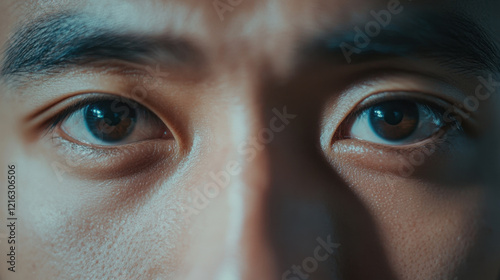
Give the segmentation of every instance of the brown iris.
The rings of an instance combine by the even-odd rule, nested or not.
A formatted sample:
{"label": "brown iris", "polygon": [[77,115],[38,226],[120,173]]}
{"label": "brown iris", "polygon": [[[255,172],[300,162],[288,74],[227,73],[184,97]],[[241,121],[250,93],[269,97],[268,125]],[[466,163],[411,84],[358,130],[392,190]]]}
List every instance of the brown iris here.
{"label": "brown iris", "polygon": [[411,135],[418,126],[419,120],[419,111],[416,103],[414,102],[403,100],[396,100],[392,101],[387,101],[374,106],[369,110],[369,119],[372,129],[376,132],[378,136],[386,140],[393,141],[403,140]]}
{"label": "brown iris", "polygon": [[108,142],[117,142],[123,140],[130,134],[134,127],[136,122],[136,111],[128,103],[107,100],[94,103],[88,106],[84,112],[85,122],[90,132],[98,139]]}

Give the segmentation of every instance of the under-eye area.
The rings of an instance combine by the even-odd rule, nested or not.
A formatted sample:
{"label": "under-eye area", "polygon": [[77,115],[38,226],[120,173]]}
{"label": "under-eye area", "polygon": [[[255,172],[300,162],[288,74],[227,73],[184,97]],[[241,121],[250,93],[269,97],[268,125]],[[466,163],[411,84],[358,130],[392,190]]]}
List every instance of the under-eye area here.
{"label": "under-eye area", "polygon": [[155,166],[162,163],[172,168],[179,154],[177,139],[162,119],[154,113],[136,101],[121,96],[101,93],[83,93],[63,100],[62,104],[56,104],[41,114],[45,116],[36,126],[42,143],[46,143],[45,148],[50,157],[54,160],[51,165],[58,176],[63,173],[67,177],[75,176],[88,178],[98,175],[102,178],[115,178],[132,175],[136,173],[149,171]]}

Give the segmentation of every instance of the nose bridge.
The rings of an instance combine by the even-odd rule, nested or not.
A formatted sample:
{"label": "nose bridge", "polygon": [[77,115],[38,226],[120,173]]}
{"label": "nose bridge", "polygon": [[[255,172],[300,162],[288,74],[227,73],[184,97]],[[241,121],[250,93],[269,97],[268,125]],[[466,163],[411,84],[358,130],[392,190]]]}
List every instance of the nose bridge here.
{"label": "nose bridge", "polygon": [[[200,215],[193,218],[197,234],[187,258],[188,265],[195,265],[196,269],[187,273],[187,279],[198,279],[202,277],[210,279],[276,279],[278,264],[269,234],[267,215],[269,194],[272,183],[272,169],[273,159],[271,146],[279,140],[279,134],[284,132],[287,126],[291,124],[296,116],[289,113],[286,107],[266,109],[252,96],[240,103],[236,103],[229,113],[230,117],[223,128],[215,132],[219,135],[224,135],[228,138],[223,142],[216,138],[216,150],[220,155],[215,165],[218,169],[207,172],[210,182],[219,186],[220,194],[210,201],[210,207],[204,208]],[[199,254],[196,250],[203,250]]]}
{"label": "nose bridge", "polygon": [[[231,212],[227,230],[229,241],[228,246],[232,246],[233,254],[220,269],[219,276],[231,275],[228,279],[276,279],[280,274],[280,267],[279,258],[274,249],[269,227],[269,198],[271,194],[274,177],[273,172],[276,158],[273,154],[273,145],[280,145],[280,136],[297,116],[288,112],[286,107],[279,108],[263,108],[258,100],[248,102],[249,106],[242,110],[241,118],[233,118],[232,123],[233,131],[237,131],[238,136],[234,135],[234,139],[241,137],[232,150],[233,157],[238,164],[240,169],[231,174],[231,185],[227,193],[228,204],[231,208]],[[237,127],[245,127],[245,129],[238,131]]]}
{"label": "nose bridge", "polygon": [[[313,274],[320,279],[328,279],[334,267],[333,256],[337,254],[338,243],[335,243],[335,236],[329,208],[321,200],[321,186],[326,184],[320,159],[315,157],[314,147],[300,147],[306,142],[300,134],[305,130],[301,128],[300,116],[285,105],[257,110],[254,115],[260,114],[259,121],[254,123],[247,138],[246,152],[242,154],[242,171],[239,179],[245,194],[245,219],[241,222],[242,232],[241,250],[245,253],[244,268],[246,279],[305,279]],[[308,268],[302,268],[304,263]]]}
{"label": "nose bridge", "polygon": [[[252,119],[247,124],[245,139],[233,151],[240,165],[240,172],[233,177],[231,187],[228,191],[229,204],[236,202],[233,209],[238,209],[239,215],[233,222],[232,233],[239,236],[237,253],[239,260],[239,274],[242,279],[280,279],[292,263],[298,263],[304,259],[320,262],[312,258],[317,254],[323,262],[327,259],[324,252],[319,253],[318,238],[327,239],[331,245],[333,236],[331,223],[327,218],[329,210],[321,203],[314,204],[319,192],[312,191],[312,197],[301,196],[308,193],[308,186],[305,178],[310,176],[320,178],[316,173],[321,169],[312,167],[315,163],[308,162],[310,154],[308,149],[298,150],[300,143],[299,129],[293,126],[298,117],[286,105],[269,108],[255,106],[248,110],[245,119]],[[332,268],[330,264],[316,270]],[[330,245],[328,253],[334,253]],[[317,183],[322,184],[321,179]],[[227,265],[227,271],[231,271]]]}
{"label": "nose bridge", "polygon": [[253,109],[257,112],[251,112],[249,117],[254,119],[253,123],[249,126],[248,133],[244,142],[240,143],[237,148],[238,156],[242,163],[243,169],[242,178],[248,185],[252,185],[256,187],[266,185],[272,177],[270,172],[275,169],[271,167],[277,163],[277,155],[275,148],[281,146],[281,149],[288,149],[285,146],[292,144],[283,137],[285,130],[290,129],[291,124],[298,116],[289,112],[287,106],[276,107],[261,109]]}
{"label": "nose bridge", "polygon": [[[225,170],[214,174],[214,180],[229,181],[229,186],[225,191],[227,210],[227,223],[224,229],[225,240],[220,252],[224,251],[224,260],[219,263],[219,275],[232,275],[229,279],[280,279],[291,265],[311,256],[318,245],[317,238],[334,240],[333,225],[328,218],[330,209],[321,201],[321,187],[328,183],[324,176],[326,166],[317,152],[311,136],[304,136],[305,132],[314,130],[303,126],[307,123],[301,120],[301,112],[295,111],[294,103],[280,103],[277,97],[267,100],[272,93],[265,86],[260,86],[258,77],[250,79],[246,76],[245,82],[240,83],[241,99],[233,112],[226,128],[232,144],[225,149],[229,160]],[[331,264],[318,269],[328,270]],[[312,178],[315,182],[307,181]]]}
{"label": "nose bridge", "polygon": [[235,111],[230,120],[227,128],[233,144],[226,148],[228,155],[228,162],[225,169],[211,174],[214,180],[222,182],[230,182],[224,192],[224,198],[227,211],[221,214],[227,217],[224,229],[225,240],[219,239],[222,244],[220,250],[224,255],[218,265],[217,277],[232,279],[277,279],[281,270],[280,258],[273,245],[274,241],[271,234],[269,211],[273,185],[276,179],[273,173],[279,167],[274,147],[286,145],[283,141],[283,133],[291,126],[298,116],[294,114],[285,106],[278,106],[269,108],[263,107],[261,102],[256,98],[245,101],[245,105]]}

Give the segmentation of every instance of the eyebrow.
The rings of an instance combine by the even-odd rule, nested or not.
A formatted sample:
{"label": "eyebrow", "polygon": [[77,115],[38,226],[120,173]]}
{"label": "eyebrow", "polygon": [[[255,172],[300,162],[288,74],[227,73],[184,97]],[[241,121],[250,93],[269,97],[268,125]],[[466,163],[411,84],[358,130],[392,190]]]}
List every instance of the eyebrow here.
{"label": "eyebrow", "polygon": [[[40,18],[20,28],[8,41],[0,76],[4,78],[14,76],[25,78],[57,72],[69,66],[83,65],[95,62],[115,59],[125,61],[143,63],[159,63],[172,65],[200,63],[202,57],[200,52],[185,40],[166,36],[156,37],[139,34],[132,34],[103,27],[104,23],[85,15],[61,13]],[[361,63],[371,59],[378,59],[388,57],[413,57],[422,56],[436,59],[459,70],[468,72],[485,70],[500,71],[500,55],[492,40],[482,28],[464,16],[453,14],[416,13],[411,16],[400,17],[396,20],[383,28],[377,36],[369,37],[370,43],[364,47],[359,47],[354,39],[359,35],[353,28],[328,33],[317,38],[306,47],[306,54],[341,57],[346,63],[345,51],[353,51],[349,57],[352,63]]]}
{"label": "eyebrow", "polygon": [[91,64],[89,63],[115,59],[122,61],[138,63],[159,63],[171,65],[176,65],[193,63],[199,63],[202,55],[187,41],[167,36],[157,37],[140,34],[126,33],[115,29],[105,28],[106,24],[88,16],[80,14],[55,14],[40,18],[21,28],[14,34],[8,42],[0,75],[4,77],[29,77],[53,73],[70,66]]}
{"label": "eyebrow", "polygon": [[446,13],[432,13],[426,12],[402,16],[398,15],[392,15],[395,19],[385,27],[381,27],[380,32],[371,38],[368,34],[369,43],[364,45],[359,43],[359,30],[365,32],[365,25],[358,25],[357,29],[353,27],[347,30],[331,32],[321,35],[305,48],[307,53],[313,53],[313,55],[328,56],[337,60],[343,60],[343,63],[362,63],[367,61],[393,57],[427,58],[434,59],[440,63],[453,68],[460,72],[469,72],[489,70],[495,72],[500,71],[500,53],[493,40],[482,28],[473,21],[462,15]]}

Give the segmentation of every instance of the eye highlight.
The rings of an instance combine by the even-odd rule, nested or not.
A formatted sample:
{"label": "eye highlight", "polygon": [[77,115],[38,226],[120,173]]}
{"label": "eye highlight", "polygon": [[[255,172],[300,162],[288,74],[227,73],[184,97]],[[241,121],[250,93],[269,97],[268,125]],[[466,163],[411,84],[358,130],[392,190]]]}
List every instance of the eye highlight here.
{"label": "eye highlight", "polygon": [[[92,134],[96,138],[102,141],[110,143],[118,142],[130,135],[130,134],[134,129],[137,122],[137,117],[136,110],[127,104],[122,102],[114,102],[110,100],[106,100],[87,105],[83,110],[83,119],[87,128]],[[111,107],[116,104],[113,108]]]}
{"label": "eye highlight", "polygon": [[54,125],[59,125],[62,134],[64,134],[74,142],[95,146],[115,146],[129,144],[137,142],[155,139],[163,139],[167,138],[171,135],[168,129],[162,121],[150,111],[137,103],[127,99],[112,97],[108,97],[93,98],[87,99],[82,101],[68,109],[59,117]]}
{"label": "eye highlight", "polygon": [[458,124],[454,121],[445,121],[444,116],[445,109],[440,105],[434,104],[429,100],[419,100],[405,96],[393,94],[387,98],[382,97],[380,98],[375,97],[364,103],[368,103],[348,116],[346,120],[340,126],[337,139],[345,139],[350,138],[378,144],[394,146],[408,145],[420,142],[432,137],[442,129],[447,129],[452,126]]}

